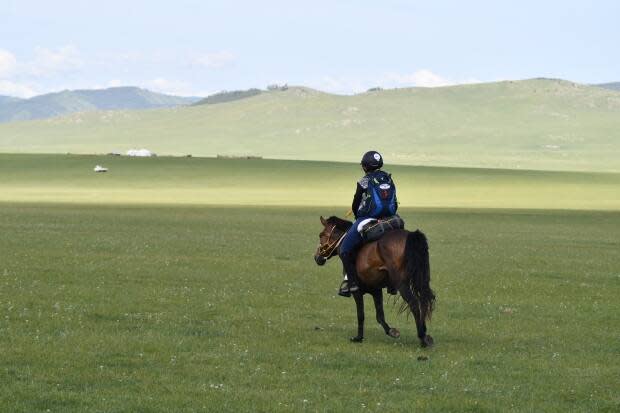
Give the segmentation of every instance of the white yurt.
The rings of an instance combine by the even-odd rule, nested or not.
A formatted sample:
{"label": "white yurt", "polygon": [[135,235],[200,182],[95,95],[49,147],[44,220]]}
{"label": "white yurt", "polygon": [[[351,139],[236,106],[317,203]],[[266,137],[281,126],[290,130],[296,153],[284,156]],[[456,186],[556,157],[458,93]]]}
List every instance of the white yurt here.
{"label": "white yurt", "polygon": [[155,155],[150,151],[146,149],[131,149],[127,151],[127,156],[140,157],[151,157]]}

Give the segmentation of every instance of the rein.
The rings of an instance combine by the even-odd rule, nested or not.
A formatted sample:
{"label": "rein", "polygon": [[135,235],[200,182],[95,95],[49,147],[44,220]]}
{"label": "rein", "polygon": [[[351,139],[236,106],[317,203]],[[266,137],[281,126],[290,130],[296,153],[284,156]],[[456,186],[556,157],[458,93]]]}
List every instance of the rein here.
{"label": "rein", "polygon": [[331,229],[328,236],[328,240],[326,245],[319,245],[318,251],[320,256],[324,258],[328,258],[332,256],[333,253],[336,249],[340,245],[346,234],[346,232],[336,240],[331,243],[330,242],[331,237],[336,226],[334,225]]}

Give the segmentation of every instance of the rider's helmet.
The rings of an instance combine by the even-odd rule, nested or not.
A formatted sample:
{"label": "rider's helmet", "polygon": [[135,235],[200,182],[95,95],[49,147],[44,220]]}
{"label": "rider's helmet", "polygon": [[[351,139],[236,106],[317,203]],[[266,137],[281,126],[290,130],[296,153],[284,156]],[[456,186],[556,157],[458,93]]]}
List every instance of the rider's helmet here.
{"label": "rider's helmet", "polygon": [[369,151],[364,154],[360,163],[365,172],[370,172],[379,169],[383,166],[383,159],[381,155],[376,151]]}

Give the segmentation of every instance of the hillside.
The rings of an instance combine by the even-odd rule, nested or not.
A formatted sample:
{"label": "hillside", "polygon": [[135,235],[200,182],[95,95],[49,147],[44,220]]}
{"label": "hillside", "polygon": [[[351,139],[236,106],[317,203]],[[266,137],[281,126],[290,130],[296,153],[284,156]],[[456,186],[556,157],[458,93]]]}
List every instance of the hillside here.
{"label": "hillside", "polygon": [[160,154],[227,155],[257,155],[274,158],[357,162],[364,151],[372,148],[383,152],[389,163],[431,165],[567,170],[620,171],[620,93],[559,80],[534,79],[438,88],[413,88],[378,91],[351,96],[332,95],[300,87],[292,87],[285,91],[264,92],[256,96],[220,105],[205,105],[146,111],[126,111],[87,113],[33,122],[17,122],[0,125],[0,152],[104,153],[138,147],[145,147]]}
{"label": "hillside", "polygon": [[41,119],[78,112],[101,110],[136,109],[147,109],[171,107],[190,104],[197,99],[165,95],[134,87],[117,87],[100,90],[85,90],[65,91],[37,96],[29,99],[0,99],[0,122],[7,122],[21,120]]}
{"label": "hillside", "polygon": [[193,105],[218,104],[230,102],[243,99],[250,97],[255,96],[263,92],[259,89],[253,88],[254,89],[231,91],[225,91],[214,94],[209,96],[194,103]]}
{"label": "hillside", "polygon": [[620,91],[620,82],[613,82],[611,83],[597,84],[596,86],[607,89],[611,90]]}

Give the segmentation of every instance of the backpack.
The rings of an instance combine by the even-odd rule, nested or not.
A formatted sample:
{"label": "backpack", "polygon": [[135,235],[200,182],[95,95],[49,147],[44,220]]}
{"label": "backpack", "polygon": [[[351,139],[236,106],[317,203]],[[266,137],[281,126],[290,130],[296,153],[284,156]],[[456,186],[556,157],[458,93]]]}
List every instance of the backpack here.
{"label": "backpack", "polygon": [[362,196],[362,200],[358,212],[358,216],[379,218],[394,215],[398,209],[396,194],[396,188],[390,174],[383,171],[376,171],[367,175],[368,179],[368,186],[365,193]]}

